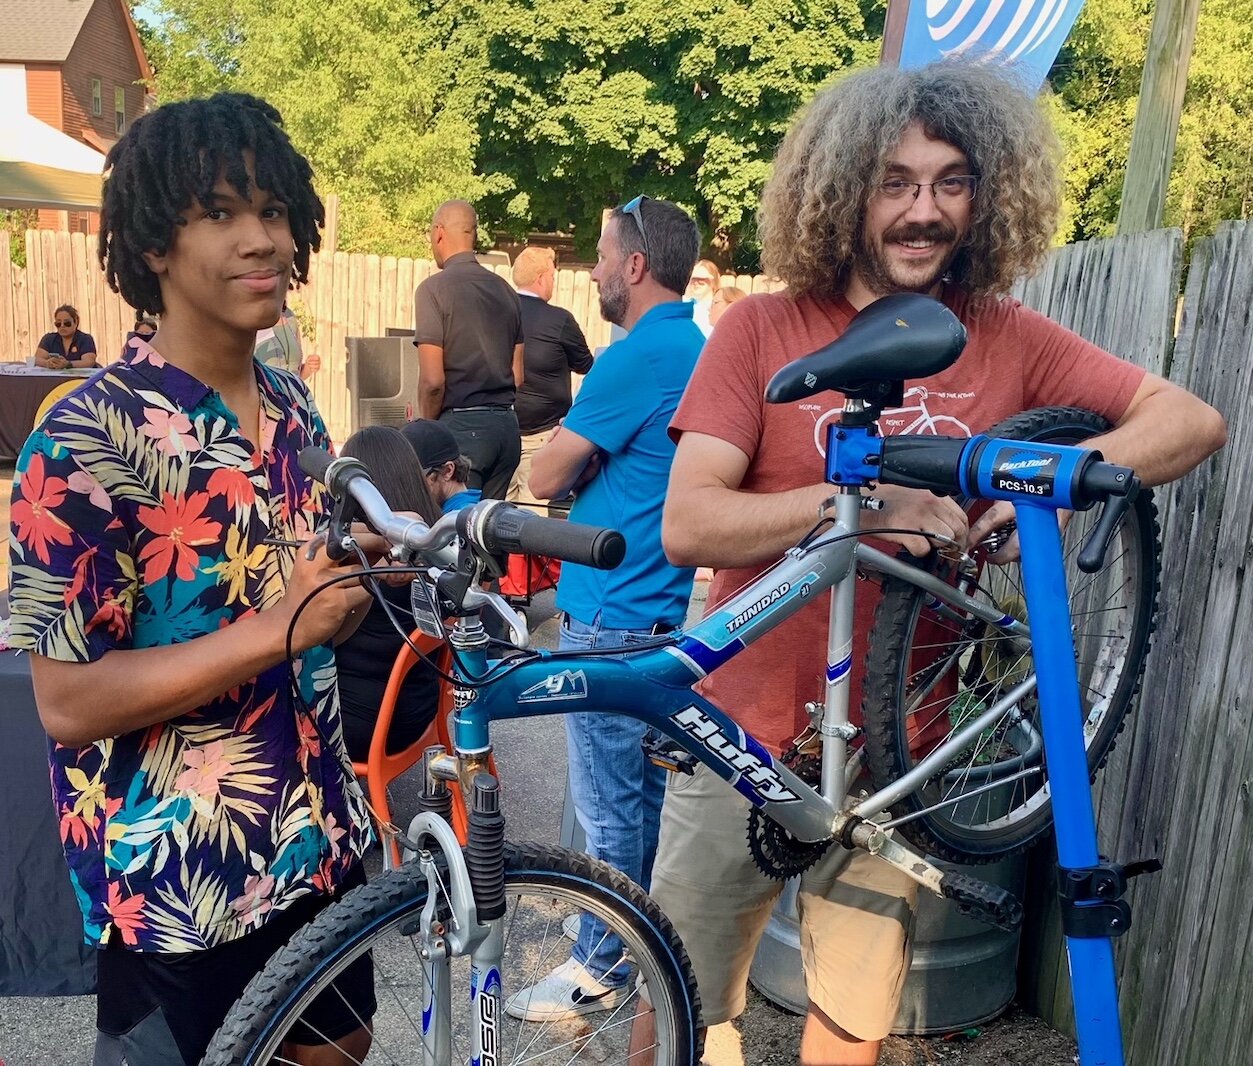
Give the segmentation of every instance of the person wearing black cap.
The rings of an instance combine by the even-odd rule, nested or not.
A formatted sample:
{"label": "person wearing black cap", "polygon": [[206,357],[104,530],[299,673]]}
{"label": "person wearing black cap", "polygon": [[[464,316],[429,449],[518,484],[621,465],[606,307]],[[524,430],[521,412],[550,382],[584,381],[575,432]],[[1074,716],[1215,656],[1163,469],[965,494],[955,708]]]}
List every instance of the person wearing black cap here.
{"label": "person wearing black cap", "polygon": [[446,514],[477,503],[482,498],[482,490],[467,485],[471,461],[461,453],[456,437],[444,424],[430,419],[416,419],[403,426],[401,431],[416,454],[426,482],[436,502]]}

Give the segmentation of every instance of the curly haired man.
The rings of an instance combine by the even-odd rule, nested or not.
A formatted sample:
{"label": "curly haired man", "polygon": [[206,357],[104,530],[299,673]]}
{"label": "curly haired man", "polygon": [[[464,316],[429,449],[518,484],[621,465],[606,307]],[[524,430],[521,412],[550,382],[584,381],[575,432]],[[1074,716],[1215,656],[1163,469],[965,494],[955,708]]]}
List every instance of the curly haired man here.
{"label": "curly haired man", "polygon": [[[990,67],[947,62],[908,72],[884,67],[855,73],[822,91],[798,117],[779,150],[760,210],[765,270],[787,281],[786,292],[750,296],[727,310],[704,352],[670,429],[679,440],[664,517],[664,543],[672,563],[716,567],[711,606],[775,561],[809,529],[828,494],[816,427],[843,404],[839,395],[774,407],[762,402],[763,387],[777,368],[836,339],[859,309],[886,294],[912,290],[941,298],[966,325],[971,340],[955,366],[927,381],[929,411],[974,434],[1019,411],[1051,403],[1097,410],[1116,427],[1094,443],[1113,461],[1135,467],[1148,485],[1179,477],[1224,443],[1222,417],[1196,397],[1097,348],[1005,295],[1013,282],[1037,268],[1058,228],[1057,142],[1035,103]],[[873,857],[833,848],[801,881],[802,952],[810,1002],[799,1054],[806,1066],[873,1065],[895,1016],[908,962],[915,885]],[[694,777],[673,779],[667,791],[652,890],[692,956],[707,1025],[727,1021],[743,1011],[747,970],[781,885],[757,872],[744,841],[747,804],[703,767]],[[777,753],[806,725],[803,704],[823,693],[827,607],[818,603],[791,618],[702,683],[701,690]],[[975,544],[1013,517],[1009,505],[995,505],[972,525],[958,504],[921,491],[880,486],[884,510],[866,512],[867,526],[925,529]],[[926,538],[883,533],[918,556],[930,551]],[[874,605],[859,591],[856,630],[865,637]],[[903,432],[909,420],[889,410],[880,421],[884,433]],[[1017,555],[1013,539],[991,561],[1005,562]],[[648,1041],[641,1021],[635,1046]]]}

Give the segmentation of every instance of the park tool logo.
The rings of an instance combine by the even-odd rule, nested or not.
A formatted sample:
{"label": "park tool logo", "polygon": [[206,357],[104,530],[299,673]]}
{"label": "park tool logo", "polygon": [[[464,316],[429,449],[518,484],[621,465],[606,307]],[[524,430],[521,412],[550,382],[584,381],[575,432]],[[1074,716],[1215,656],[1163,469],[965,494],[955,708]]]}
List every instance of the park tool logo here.
{"label": "park tool logo", "polygon": [[585,699],[587,695],[587,683],[584,671],[565,670],[559,673],[547,676],[541,681],[522,692],[518,698],[518,702],[530,702]]}

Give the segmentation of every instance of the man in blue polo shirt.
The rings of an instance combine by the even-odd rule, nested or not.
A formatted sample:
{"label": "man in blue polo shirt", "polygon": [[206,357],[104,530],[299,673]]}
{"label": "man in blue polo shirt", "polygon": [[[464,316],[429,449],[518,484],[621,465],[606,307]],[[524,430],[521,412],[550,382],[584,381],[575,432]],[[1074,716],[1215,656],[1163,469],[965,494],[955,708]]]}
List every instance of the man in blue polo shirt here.
{"label": "man in blue polo shirt", "polygon": [[[613,212],[598,243],[598,263],[594,271],[603,318],[629,332],[597,358],[561,428],[534,458],[529,486],[538,499],[558,499],[576,493],[571,520],[619,529],[628,543],[624,562],[612,572],[563,563],[556,603],[562,613],[561,649],[619,646],[646,641],[683,624],[695,571],[669,565],[661,546],[661,515],[675,447],[667,429],[705,341],[683,296],[699,252],[699,235],[693,219],[671,203],[639,197]],[[657,843],[665,774],[642,755],[643,724],[623,716],[583,712],[566,715],[571,791],[590,852],[647,887]],[[541,1023],[614,1008],[629,993],[622,944],[595,919],[583,914],[572,956],[536,984],[509,997],[505,1009],[515,1017]]]}

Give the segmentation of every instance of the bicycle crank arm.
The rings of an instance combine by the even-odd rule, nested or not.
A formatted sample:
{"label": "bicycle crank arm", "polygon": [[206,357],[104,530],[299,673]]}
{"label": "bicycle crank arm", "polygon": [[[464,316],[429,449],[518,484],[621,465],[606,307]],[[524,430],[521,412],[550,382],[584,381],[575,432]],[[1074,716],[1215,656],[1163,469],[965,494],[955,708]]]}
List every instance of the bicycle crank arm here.
{"label": "bicycle crank arm", "polygon": [[956,903],[961,913],[999,929],[1012,932],[1022,923],[1023,911],[1020,901],[1006,889],[980,881],[967,875],[943,870],[893,839],[876,823],[850,815],[844,826],[835,828],[837,837],[846,847],[862,849],[886,862],[931,892]]}

